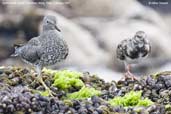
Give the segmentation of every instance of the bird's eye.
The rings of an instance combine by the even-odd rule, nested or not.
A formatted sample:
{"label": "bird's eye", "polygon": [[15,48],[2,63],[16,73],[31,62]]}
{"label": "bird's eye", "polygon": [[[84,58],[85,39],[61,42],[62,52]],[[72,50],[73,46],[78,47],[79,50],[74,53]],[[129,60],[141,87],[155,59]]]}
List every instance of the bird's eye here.
{"label": "bird's eye", "polygon": [[49,23],[49,21],[46,22]]}

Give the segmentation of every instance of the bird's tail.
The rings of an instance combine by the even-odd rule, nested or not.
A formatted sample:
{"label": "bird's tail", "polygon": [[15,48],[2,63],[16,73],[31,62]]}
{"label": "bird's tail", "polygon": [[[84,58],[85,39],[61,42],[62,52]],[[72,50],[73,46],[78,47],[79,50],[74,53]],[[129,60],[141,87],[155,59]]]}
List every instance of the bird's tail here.
{"label": "bird's tail", "polygon": [[19,48],[23,46],[23,44],[14,44],[13,46],[15,50],[13,54],[11,54],[11,57],[15,57],[18,56]]}

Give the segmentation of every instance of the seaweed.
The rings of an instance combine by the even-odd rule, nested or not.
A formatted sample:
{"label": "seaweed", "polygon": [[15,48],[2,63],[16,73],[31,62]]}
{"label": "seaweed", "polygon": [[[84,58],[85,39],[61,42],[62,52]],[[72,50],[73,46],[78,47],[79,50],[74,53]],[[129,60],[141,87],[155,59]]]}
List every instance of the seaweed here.
{"label": "seaweed", "polygon": [[153,104],[153,102],[149,99],[148,98],[142,99],[142,91],[129,91],[131,92],[127,93],[122,97],[118,96],[108,101],[112,106],[118,106],[118,105],[126,107],[132,106],[130,107],[135,106],[149,106]]}
{"label": "seaweed", "polygon": [[82,75],[82,73],[74,71],[64,70],[59,71],[47,69],[44,69],[43,71],[48,74],[50,74],[54,75],[53,78],[53,83],[52,85],[59,88],[59,89],[66,90],[72,87],[76,88],[80,88],[84,86],[84,84],[82,80],[80,78]]}
{"label": "seaweed", "polygon": [[66,90],[72,87],[80,88],[84,86],[84,84],[80,78],[81,74],[82,75],[81,73],[67,70],[62,70],[64,71],[60,71],[56,72],[53,79],[54,79],[54,83],[52,85],[64,90]]}
{"label": "seaweed", "polygon": [[75,92],[67,95],[67,98],[70,99],[84,99],[89,98],[93,96],[97,96],[100,95],[101,92],[93,88],[89,87],[87,87],[83,86],[78,92]]}

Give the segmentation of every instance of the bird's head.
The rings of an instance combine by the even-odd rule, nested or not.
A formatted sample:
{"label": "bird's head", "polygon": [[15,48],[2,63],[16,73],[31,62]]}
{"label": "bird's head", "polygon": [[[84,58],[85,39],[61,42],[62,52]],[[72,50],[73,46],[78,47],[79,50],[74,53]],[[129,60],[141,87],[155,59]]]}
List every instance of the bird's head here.
{"label": "bird's head", "polygon": [[143,31],[137,31],[134,37],[135,40],[138,41],[143,41],[147,36],[145,32]]}
{"label": "bird's head", "polygon": [[43,22],[43,30],[55,30],[55,29],[60,32],[61,31],[58,27],[57,25],[57,21],[56,17],[51,15],[48,15],[44,17]]}

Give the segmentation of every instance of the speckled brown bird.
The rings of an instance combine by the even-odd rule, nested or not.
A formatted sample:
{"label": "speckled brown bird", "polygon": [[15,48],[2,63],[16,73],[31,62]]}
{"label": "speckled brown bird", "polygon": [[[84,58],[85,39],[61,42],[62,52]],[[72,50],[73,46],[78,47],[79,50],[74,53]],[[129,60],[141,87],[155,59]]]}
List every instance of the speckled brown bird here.
{"label": "speckled brown bird", "polygon": [[143,31],[140,31],[136,32],[136,33],[132,39],[126,39],[122,41],[121,42],[117,47],[116,54],[117,54],[117,58],[122,61],[124,61],[126,71],[125,78],[131,77],[132,79],[136,79],[134,75],[130,72],[130,66],[131,64],[135,64],[142,60],[144,58],[149,54],[151,50],[151,46],[148,40],[147,41],[147,36],[145,32]]}
{"label": "speckled brown bird", "polygon": [[50,90],[44,82],[42,78],[41,71],[43,67],[51,65],[55,65],[54,64],[66,59],[67,56],[69,52],[68,46],[67,44],[61,36],[62,35],[59,35],[60,30],[56,24],[57,24],[56,19],[54,16],[45,16],[43,20],[43,30],[39,36],[33,38],[25,44],[19,45],[15,45],[15,53],[11,56],[18,56],[24,61],[34,66],[35,66],[36,70],[38,74],[38,80],[45,88],[45,89],[49,91],[50,95],[52,95],[51,91]]}

